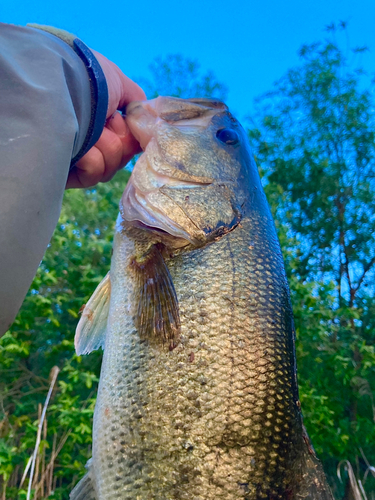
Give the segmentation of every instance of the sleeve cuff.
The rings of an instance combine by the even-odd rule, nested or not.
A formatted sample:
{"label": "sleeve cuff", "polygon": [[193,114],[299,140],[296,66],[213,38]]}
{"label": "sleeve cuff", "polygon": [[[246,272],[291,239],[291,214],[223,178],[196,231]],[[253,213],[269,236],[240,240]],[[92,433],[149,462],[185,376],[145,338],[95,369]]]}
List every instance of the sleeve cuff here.
{"label": "sleeve cuff", "polygon": [[76,53],[83,62],[86,68],[90,82],[91,100],[91,117],[89,127],[84,141],[79,151],[71,161],[71,168],[93,147],[100,137],[105,124],[108,106],[108,87],[104,73],[98,61],[92,52],[80,39],[65,31],[48,26],[44,26],[36,24],[28,24],[29,27],[36,28],[45,31],[58,37],[68,44]]}
{"label": "sleeve cuff", "polygon": [[79,39],[75,38],[73,42],[73,47],[75,51],[85,64],[89,76],[91,93],[91,118],[89,128],[84,142],[80,150],[71,162],[71,168],[93,147],[100,137],[105,124],[108,106],[108,89],[106,79],[103,71],[99,63],[94,55],[88,47]]}

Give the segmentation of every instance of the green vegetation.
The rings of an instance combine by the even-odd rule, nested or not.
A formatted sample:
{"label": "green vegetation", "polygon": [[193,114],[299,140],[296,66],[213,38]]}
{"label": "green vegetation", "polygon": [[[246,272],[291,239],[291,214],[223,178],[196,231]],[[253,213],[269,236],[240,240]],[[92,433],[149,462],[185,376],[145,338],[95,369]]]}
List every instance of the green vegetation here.
{"label": "green vegetation", "polygon": [[217,81],[215,75],[210,71],[201,76],[199,63],[195,60],[185,58],[178,54],[169,54],[164,59],[158,56],[151,64],[149,68],[151,75],[151,79],[141,78],[137,80],[144,89],[149,100],[160,95],[185,98],[192,97],[215,97],[224,100],[226,99],[228,91],[225,85]]}
{"label": "green vegetation", "polygon": [[[277,222],[291,288],[298,340],[297,347],[300,392],[306,427],[330,477],[336,497],[341,498],[335,479],[338,460],[351,460],[356,476],[362,478],[367,468],[362,453],[373,465],[375,461],[375,409],[373,395],[375,387],[374,317],[375,249],[375,138],[373,96],[365,87],[364,70],[349,64],[348,59],[357,56],[366,49],[362,48],[349,51],[347,58],[332,37],[324,42],[302,47],[300,51],[301,65],[288,71],[275,85],[272,91],[257,100],[257,110],[249,134],[258,164],[263,173],[266,192]],[[368,481],[365,488],[374,488],[375,482]]]}
{"label": "green vegetation", "polygon": [[[349,498],[349,490],[339,483],[335,470],[341,460],[349,460],[358,479],[362,479],[367,467],[364,457],[375,465],[375,402],[373,396],[375,385],[375,302],[374,293],[375,271],[374,164],[375,148],[374,105],[372,95],[366,89],[366,76],[361,68],[351,65],[331,36],[329,41],[301,48],[301,66],[287,72],[269,93],[257,100],[257,113],[252,117],[249,133],[279,233],[291,289],[298,341],[297,348],[300,392],[306,427],[328,475],[336,498]],[[80,310],[109,268],[113,228],[120,198],[129,175],[123,170],[109,183],[93,189],[67,192],[59,223],[36,277],[13,327],[0,341],[0,500],[26,499],[27,480],[19,487],[26,464],[34,449],[39,415],[49,387],[49,375],[54,365],[61,369],[47,412],[47,423],[43,430],[33,488],[36,498],[49,498],[66,499],[71,488],[84,473],[84,466],[90,455],[92,419],[101,360],[101,351],[82,358],[74,354],[73,337]],[[209,96],[225,97],[226,89],[211,73],[201,75],[197,63],[177,55],[155,61],[152,66],[152,80],[142,82],[150,95]],[[364,487],[368,495],[375,489],[375,480],[368,474]]]}

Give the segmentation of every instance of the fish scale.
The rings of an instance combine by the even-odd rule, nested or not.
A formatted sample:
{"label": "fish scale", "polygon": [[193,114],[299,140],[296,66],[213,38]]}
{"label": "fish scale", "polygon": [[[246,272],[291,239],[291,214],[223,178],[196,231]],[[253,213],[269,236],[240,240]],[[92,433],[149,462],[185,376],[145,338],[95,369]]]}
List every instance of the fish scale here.
{"label": "fish scale", "polygon": [[[214,211],[222,189],[221,183],[216,191],[215,182],[203,196],[197,186],[184,192],[168,190],[167,210],[178,202],[179,225],[188,217],[185,227],[192,228],[192,214],[199,213],[196,233],[191,238],[191,244],[172,246],[180,229],[168,219],[164,227],[160,204],[157,225],[172,231],[173,239],[136,227],[126,219],[126,211],[120,213],[116,226],[110,276],[110,302],[105,335],[104,354],[93,426],[93,457],[88,466],[88,473],[72,492],[71,500],[88,500],[95,490],[95,500],[267,500],[332,499],[320,464],[310,446],[303,427],[297,388],[293,319],[283,261],[273,222],[253,160],[245,154],[247,172],[235,163],[241,184],[238,204],[227,194],[219,211],[221,223],[216,233]],[[157,304],[161,319],[153,329],[164,331],[175,318],[163,311],[176,295],[180,325],[172,327],[179,333],[174,344],[152,335],[144,337],[139,317],[139,296],[144,297],[150,288],[150,302],[158,301],[157,292],[173,282],[174,288],[167,291],[168,303]],[[90,329],[92,312],[90,302],[87,306],[88,312],[77,329],[77,352],[84,352],[85,324]],[[106,278],[91,301],[102,303],[101,293],[107,302],[108,287]],[[185,132],[175,131],[169,128],[163,137],[177,144]],[[199,203],[191,208],[195,198],[211,205],[208,217]],[[155,275],[147,262],[158,255]],[[185,105],[181,100],[171,100],[168,110],[178,101],[178,114]],[[241,205],[241,222],[229,212],[232,203],[234,215]],[[164,198],[158,190],[150,199],[158,203]],[[171,276],[167,281],[160,281],[159,270]],[[152,186],[152,170],[147,180],[147,190]],[[149,233],[154,238],[149,250],[147,244]],[[228,122],[224,111],[224,123],[234,124],[231,115]],[[145,282],[139,281],[147,267]],[[210,136],[208,132],[204,142],[206,149]],[[160,251],[154,245],[166,242]],[[229,158],[226,150],[218,158]],[[137,177],[138,186],[142,186],[142,177]],[[148,317],[150,304],[144,303]],[[199,167],[195,165],[192,171],[195,176]],[[183,147],[185,157],[190,149]],[[153,143],[153,155],[158,154]],[[164,157],[158,163],[165,165]]]}

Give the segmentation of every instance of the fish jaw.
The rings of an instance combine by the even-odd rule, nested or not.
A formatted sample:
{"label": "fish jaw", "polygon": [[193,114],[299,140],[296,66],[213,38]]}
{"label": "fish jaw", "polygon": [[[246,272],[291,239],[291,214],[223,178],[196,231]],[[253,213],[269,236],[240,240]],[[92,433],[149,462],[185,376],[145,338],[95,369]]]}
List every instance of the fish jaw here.
{"label": "fish jaw", "polygon": [[206,99],[180,99],[160,96],[158,98],[146,101],[134,101],[129,104],[126,109],[126,121],[132,133],[144,150],[150,140],[154,135],[156,127],[165,121],[174,122],[178,122],[178,126],[193,127],[207,127],[212,117],[217,113],[217,109],[228,109],[224,104],[217,101]]}
{"label": "fish jaw", "polygon": [[[229,113],[226,106],[219,101],[204,99],[183,100],[175,98],[160,97],[150,101],[134,102],[128,105],[126,112],[126,120],[131,131],[141,145],[144,152],[137,162],[120,203],[120,210],[124,219],[131,225],[164,232],[195,247],[203,246],[235,228],[242,217],[242,207],[244,203],[243,180],[246,176],[240,174],[243,165],[240,150],[220,143],[216,137],[217,130],[227,127],[237,128],[240,135],[244,136],[242,128]],[[242,142],[246,145],[246,137],[242,137]]]}

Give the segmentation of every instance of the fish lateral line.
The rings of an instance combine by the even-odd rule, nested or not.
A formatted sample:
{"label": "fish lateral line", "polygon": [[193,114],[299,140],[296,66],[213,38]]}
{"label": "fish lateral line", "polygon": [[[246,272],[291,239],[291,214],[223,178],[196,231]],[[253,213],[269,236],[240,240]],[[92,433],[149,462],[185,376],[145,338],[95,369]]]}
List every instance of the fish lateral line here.
{"label": "fish lateral line", "polygon": [[135,323],[140,339],[149,341],[150,343],[167,347],[171,352],[179,343],[181,325],[180,318],[178,300],[171,275],[163,257],[165,246],[160,243],[152,245],[144,254],[134,256],[131,260],[130,266],[135,276],[137,303],[135,318]]}

